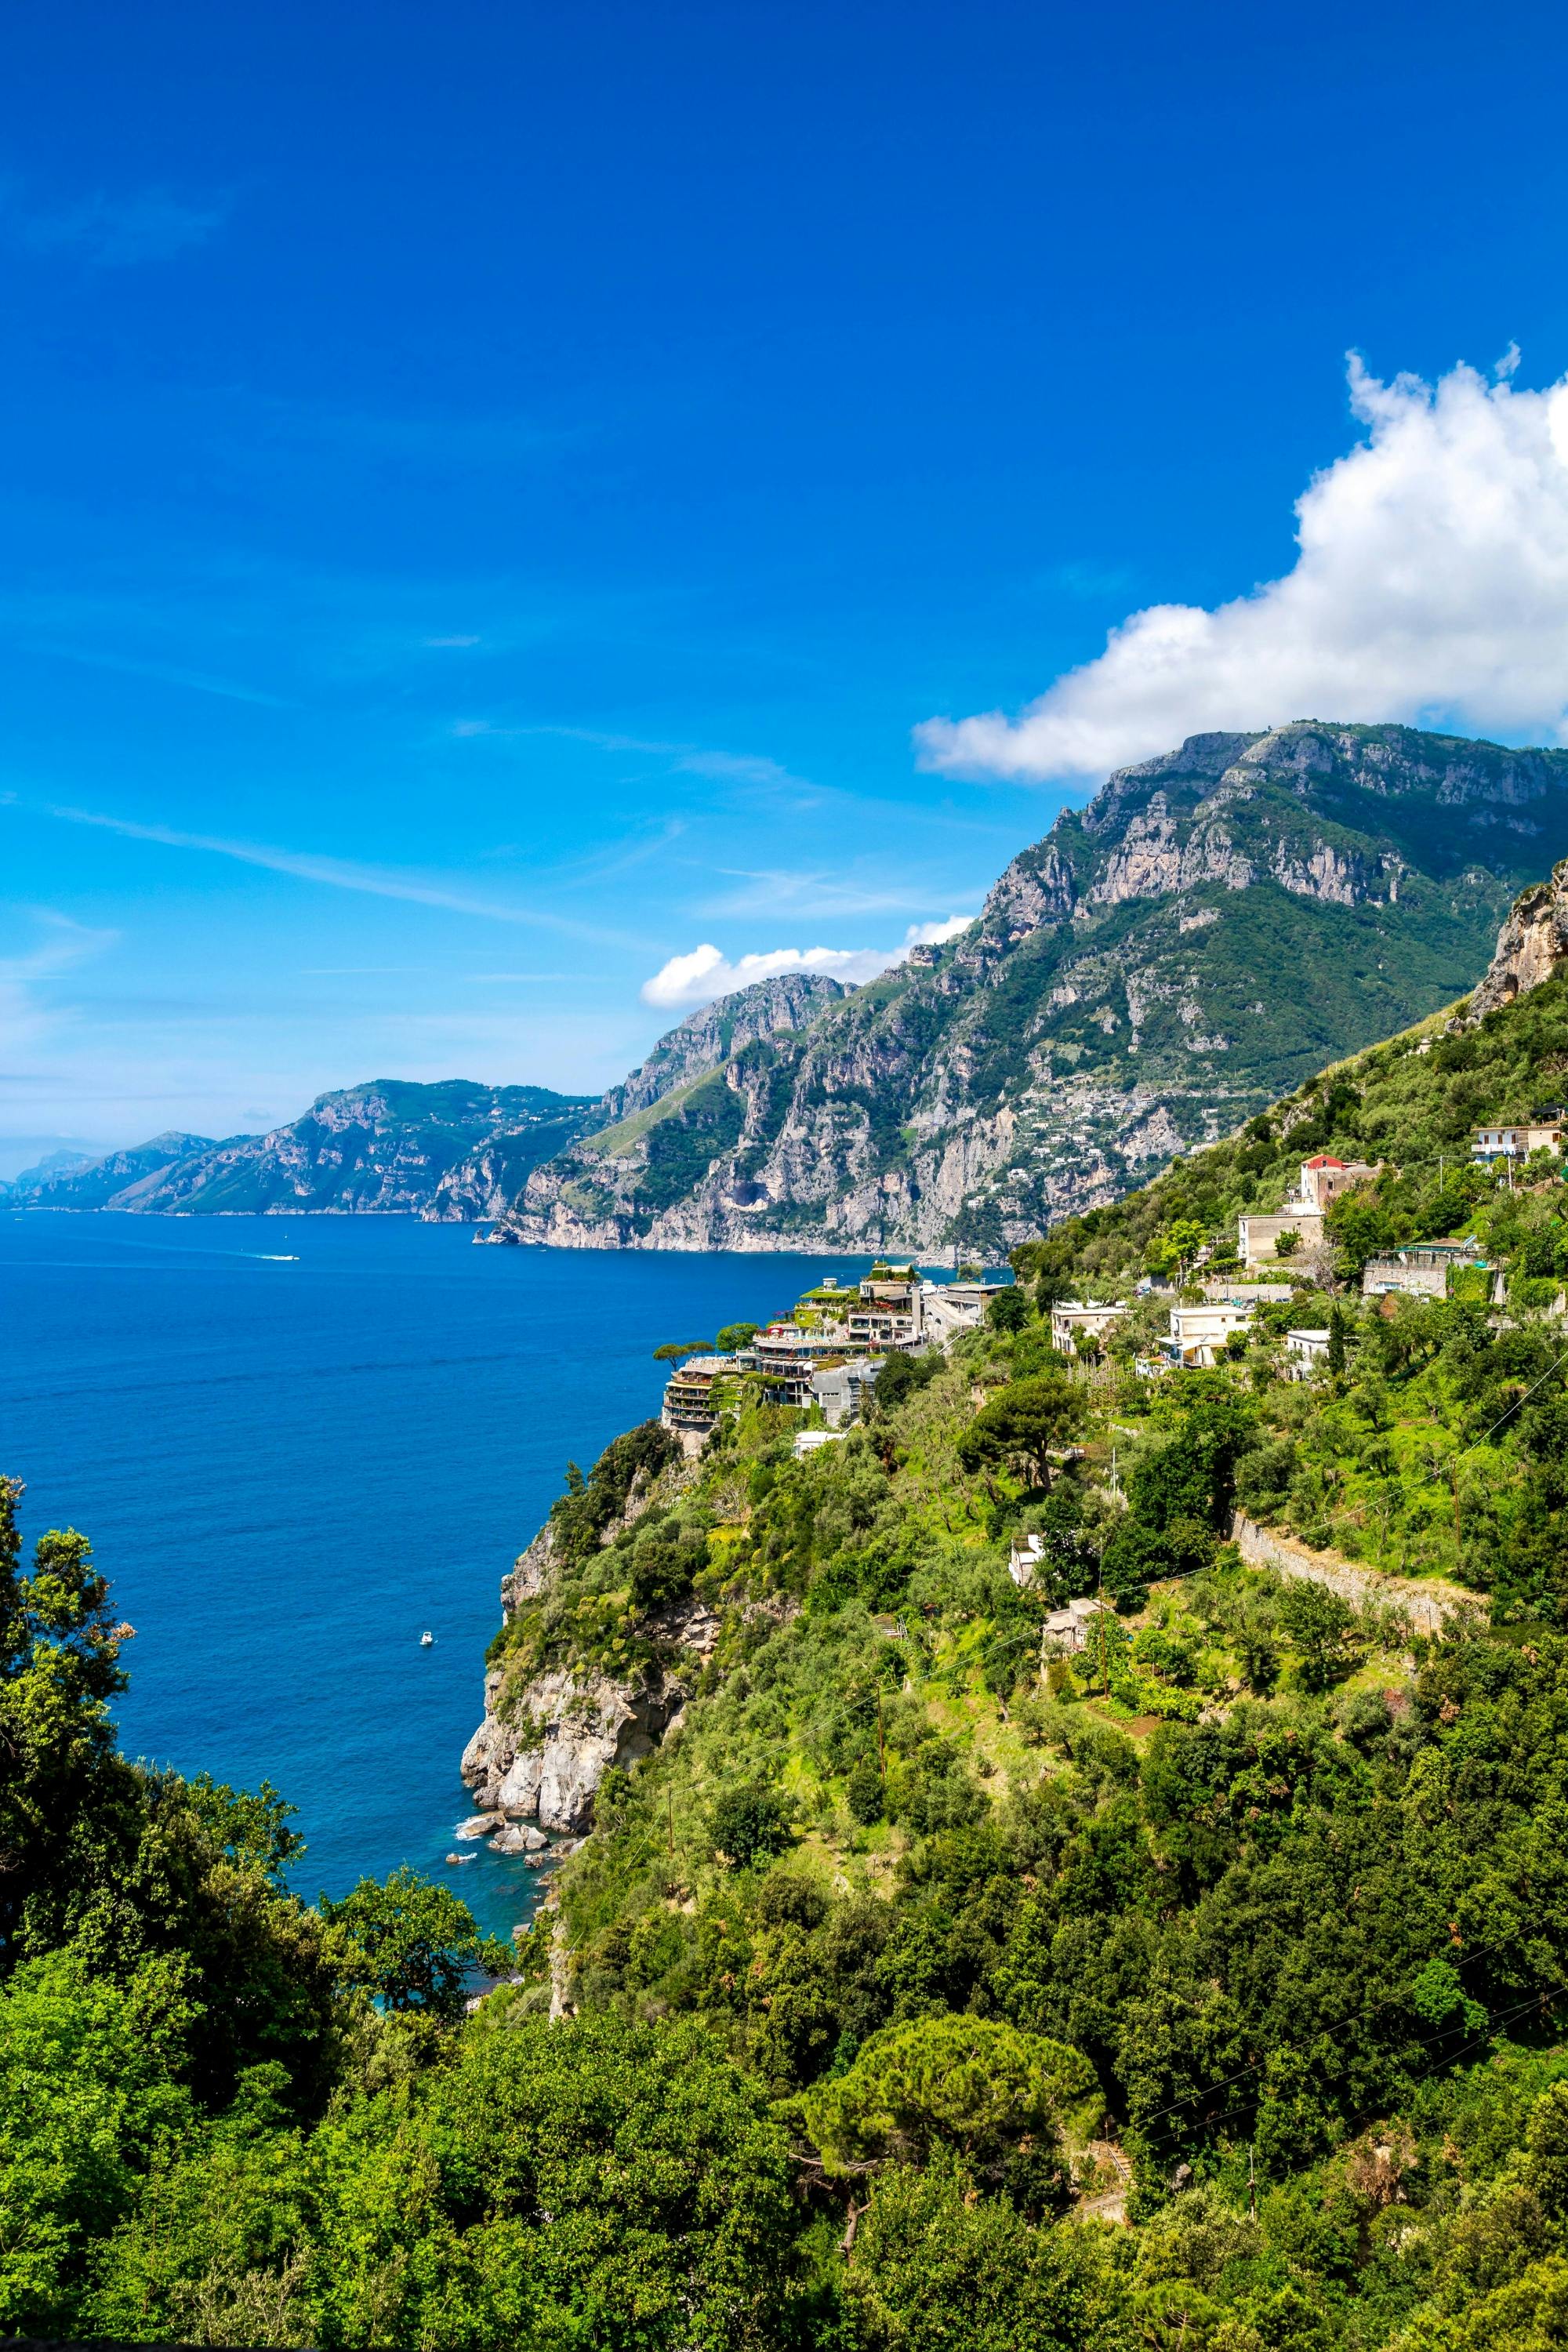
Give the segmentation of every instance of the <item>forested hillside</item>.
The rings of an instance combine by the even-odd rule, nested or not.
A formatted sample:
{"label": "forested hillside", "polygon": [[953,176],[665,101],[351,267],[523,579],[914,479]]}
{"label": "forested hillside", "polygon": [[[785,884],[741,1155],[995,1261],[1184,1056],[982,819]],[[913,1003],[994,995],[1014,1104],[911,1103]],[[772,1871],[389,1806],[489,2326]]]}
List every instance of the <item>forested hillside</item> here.
{"label": "forested hillside", "polygon": [[[107,1722],[121,1634],[79,1536],[47,1537],[28,1576],[11,1540],[0,1561],[0,1729],[7,1759],[0,1906],[0,2315],[9,2329],[219,2343],[562,2347],[836,2347],[846,2352],[1531,2352],[1561,2339],[1568,2285],[1568,1529],[1560,1285],[1568,1264],[1560,1161],[1492,1179],[1468,1166],[1468,1126],[1536,1101],[1568,1063],[1568,982],[1551,979],[1468,1027],[1436,1023],[1299,1089],[1242,1137],[1019,1256],[1019,1280],[947,1354],[890,1360],[866,1424],[796,1460],[792,1414],[746,1391],[695,1462],[652,1423],[569,1482],[552,1519],[551,1577],[519,1580],[492,1655],[504,1689],[553,1665],[646,1685],[676,1672],[692,1694],[652,1755],[601,1782],[595,1827],[515,1950],[482,1949],[456,1898],[405,1878],[312,1910],[288,1890],[294,1843],[281,1802],[132,1769],[114,1755]],[[1388,1164],[1331,1215],[1331,1248],[1206,1371],[1139,1373],[1169,1297],[1138,1297],[1134,1279],[1215,1266],[1237,1204],[1277,1198],[1292,1159],[1333,1143]],[[1351,1277],[1374,1244],[1470,1226],[1503,1273],[1506,1309],[1472,1297],[1363,1305]],[[1235,1508],[1331,1551],[1355,1596],[1245,1565],[1230,1538]],[[1087,1279],[1131,1301],[1109,1350],[1056,1351],[1047,1310]],[[1439,1639],[1415,1633],[1385,1569],[1473,1591]],[[1328,1330],[1327,1365],[1293,1381],[1280,1326]],[[1077,1651],[1054,1645],[1053,1613],[1103,1592]],[[1032,1534],[1039,1565],[1020,1586],[1008,1554]]]}

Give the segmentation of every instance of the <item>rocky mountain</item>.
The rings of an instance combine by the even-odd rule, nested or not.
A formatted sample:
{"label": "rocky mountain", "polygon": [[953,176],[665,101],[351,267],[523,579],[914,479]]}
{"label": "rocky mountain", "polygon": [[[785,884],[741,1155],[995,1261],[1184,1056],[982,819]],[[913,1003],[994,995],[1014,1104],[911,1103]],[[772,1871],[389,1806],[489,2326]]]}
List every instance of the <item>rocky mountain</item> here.
{"label": "rocky mountain", "polygon": [[806,1026],[814,1016],[849,993],[842,984],[826,976],[792,972],[757,982],[697,1010],[658,1042],[646,1062],[623,1083],[606,1092],[601,1106],[605,1125],[648,1108],[680,1086],[718,1068],[755,1042]]}
{"label": "rocky mountain", "polygon": [[1484,1017],[1552,978],[1568,956],[1568,859],[1556,864],[1548,880],[1521,894],[1500,932],[1492,962],[1470,998],[1464,1024],[1477,1025]]}
{"label": "rocky mountain", "polygon": [[1227,1131],[1313,1070],[1437,1009],[1472,984],[1514,896],[1568,849],[1568,752],[1502,747],[1398,727],[1300,722],[1264,732],[1205,735],[1112,777],[1084,812],[1069,812],[1005,870],[971,930],[813,1013],[805,1026],[731,1045],[723,1060],[615,1118],[534,1171],[495,1239],[583,1247],[1002,1251],[1067,1213],[1111,1200],[1186,1148]]}
{"label": "rocky mountain", "polygon": [[172,1168],[193,1155],[213,1149],[213,1139],[182,1131],[166,1131],[143,1144],[97,1159],[77,1154],[54,1155],[55,1163],[27,1173],[37,1181],[19,1178],[12,1189],[11,1204],[45,1208],[79,1210],[137,1205],[132,1196],[144,1187],[153,1185]]}
{"label": "rocky mountain", "polygon": [[90,1168],[95,1164],[92,1154],[65,1150],[53,1152],[31,1167],[20,1171],[14,1179],[0,1180],[0,1199],[12,1206],[30,1205],[38,1193],[50,1184]]}
{"label": "rocky mountain", "polygon": [[531,1087],[489,1087],[462,1080],[426,1085],[403,1081],[378,1081],[321,1096],[302,1118],[264,1134],[222,1140],[167,1135],[59,1179],[37,1204],[171,1213],[391,1213],[440,1218],[486,1217],[511,1198],[537,1163],[571,1142],[597,1112],[596,1102]]}

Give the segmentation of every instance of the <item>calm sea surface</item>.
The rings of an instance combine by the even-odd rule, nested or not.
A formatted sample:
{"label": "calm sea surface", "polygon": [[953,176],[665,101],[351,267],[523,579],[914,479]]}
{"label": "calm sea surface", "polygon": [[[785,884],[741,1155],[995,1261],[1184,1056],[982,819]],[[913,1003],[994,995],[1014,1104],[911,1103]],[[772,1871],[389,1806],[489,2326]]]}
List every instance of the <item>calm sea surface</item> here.
{"label": "calm sea surface", "polygon": [[138,1638],[124,1652],[132,1683],[118,1711],[126,1752],[246,1786],[268,1777],[294,1802],[309,1845],[295,1884],[311,1897],[408,1862],[458,1886],[489,1928],[502,1933],[528,1913],[540,1882],[521,1862],[484,1853],[458,1870],[443,1863],[467,1801],[456,1765],[481,1711],[483,1650],[499,1620],[498,1581],[559,1492],[568,1457],[586,1466],[617,1431],[658,1411],[663,1370],[649,1357],[660,1341],[710,1339],[723,1321],[765,1318],[823,1275],[863,1272],[865,1259],[578,1253],[473,1246],[470,1229],[395,1218],[177,1218],[0,1212],[0,1470],[26,1479],[25,1533],[71,1524],[87,1533]]}

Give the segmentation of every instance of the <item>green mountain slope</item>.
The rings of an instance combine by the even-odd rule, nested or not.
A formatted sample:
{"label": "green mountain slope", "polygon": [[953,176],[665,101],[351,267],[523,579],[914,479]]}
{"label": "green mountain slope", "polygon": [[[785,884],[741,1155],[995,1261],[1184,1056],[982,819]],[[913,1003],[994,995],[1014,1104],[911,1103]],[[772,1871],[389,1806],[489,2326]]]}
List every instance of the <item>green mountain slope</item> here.
{"label": "green mountain slope", "polygon": [[126,1195],[158,1181],[182,1160],[216,1148],[212,1139],[181,1131],[165,1131],[145,1143],[93,1160],[66,1153],[56,1157],[64,1164],[31,1172],[17,1181],[11,1195],[17,1206],[80,1210],[129,1205]]}
{"label": "green mountain slope", "polygon": [[1179,1150],[1220,1135],[1321,1064],[1389,1034],[1457,995],[1480,968],[1511,897],[1568,848],[1568,752],[1510,750],[1400,728],[1300,724],[1257,736],[1206,736],[1112,779],[1084,813],[1069,813],[1002,876],[973,929],[823,1010],[794,1034],[758,1038],[721,1063],[725,1104],[662,1123],[639,1150],[609,1153],[588,1137],[531,1175],[504,1234],[518,1241],[583,1246],[963,1248],[993,1254],[1037,1234],[1060,1214],[1112,1199]]}
{"label": "green mountain slope", "polygon": [[[469,1219],[492,1215],[513,1195],[533,1168],[581,1134],[595,1103],[532,1087],[491,1087],[458,1080],[430,1084],[383,1080],[323,1095],[302,1118],[268,1133],[206,1145],[98,1199],[72,1203],[158,1213],[292,1213],[305,1212],[410,1213],[431,1218]],[[90,1190],[99,1172],[73,1182]]]}
{"label": "green mountain slope", "polygon": [[[1506,1172],[1471,1164],[1469,1128],[1533,1108],[1568,1068],[1568,863],[1521,901],[1473,999],[1295,1087],[1239,1137],[1016,1253],[1019,1278],[946,1353],[889,1361],[865,1423],[796,1459],[803,1421],[745,1382],[696,1459],[653,1422],[626,1433],[566,1489],[508,1582],[486,1692],[497,1738],[465,1765],[523,1843],[564,1738],[593,1764],[591,1834],[552,1847],[547,1906],[508,1951],[481,1948],[459,1900],[404,1873],[312,1910],[289,1891],[287,1807],[121,1762],[108,1723],[122,1634],[79,1535],[49,1535],[23,1578],[10,1482],[0,1483],[0,2308],[12,2330],[62,2337],[719,2352],[1539,2352],[1561,2340],[1568,2244],[1568,1403],[1559,1295],[1568,1278],[1568,1186],[1549,1151]],[[1290,1160],[1336,1142],[1387,1163],[1331,1211],[1331,1246],[1204,1371],[1142,1371],[1172,1297],[1139,1294],[1144,1267],[1215,1268],[1237,1209],[1279,1192]],[[1504,1287],[1380,1307],[1353,1280],[1369,1249],[1468,1228]],[[1064,1289],[1092,1283],[1130,1307],[1108,1351],[1059,1355],[1047,1315]],[[1327,1329],[1329,1362],[1295,1381],[1285,1329]],[[1275,1565],[1248,1565],[1237,1510],[1274,1528]],[[1063,1603],[1084,1601],[1081,1647],[1064,1643]]]}

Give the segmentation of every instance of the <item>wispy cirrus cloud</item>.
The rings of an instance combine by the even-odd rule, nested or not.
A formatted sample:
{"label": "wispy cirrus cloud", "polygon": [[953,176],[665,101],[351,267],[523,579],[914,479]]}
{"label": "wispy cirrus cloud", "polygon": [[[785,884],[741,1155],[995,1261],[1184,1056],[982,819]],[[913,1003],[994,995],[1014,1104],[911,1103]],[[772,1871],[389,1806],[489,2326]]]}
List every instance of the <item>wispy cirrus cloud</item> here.
{"label": "wispy cirrus cloud", "polygon": [[49,804],[43,813],[61,822],[97,828],[128,838],[178,850],[211,855],[332,888],[414,904],[509,924],[537,928],[601,945],[636,946],[634,937],[547,911],[484,899],[420,877],[357,862],[270,845],[196,834],[66,805]]}
{"label": "wispy cirrus cloud", "polygon": [[208,242],[227,222],[233,201],[226,194],[193,200],[156,186],[118,194],[98,190],[64,204],[50,205],[31,197],[24,184],[15,182],[0,188],[0,233],[13,247],[40,257],[72,253],[94,267],[115,268],[163,261]]}
{"label": "wispy cirrus cloud", "polygon": [[910,880],[889,881],[884,877],[820,869],[757,868],[721,868],[719,877],[736,886],[711,894],[698,906],[697,912],[709,916],[742,917],[779,913],[814,920],[851,919],[864,915],[910,913],[942,900],[933,890]]}
{"label": "wispy cirrus cloud", "polygon": [[38,1044],[65,1016],[46,985],[97,957],[114,944],[120,934],[110,929],[88,926],[49,907],[12,907],[5,918],[6,935],[15,938],[26,926],[34,934],[31,945],[0,959],[0,1024],[8,1051],[15,1053]]}
{"label": "wispy cirrus cloud", "polygon": [[285,698],[251,686],[171,664],[80,646],[39,639],[29,650],[82,666],[176,686],[224,698],[277,709],[292,708]]}
{"label": "wispy cirrus cloud", "polygon": [[456,720],[450,732],[458,739],[549,737],[582,743],[606,752],[659,759],[670,772],[748,787],[813,793],[819,788],[768,756],[716,750],[689,741],[643,738],[562,724],[532,723],[510,726],[476,718]]}
{"label": "wispy cirrus cloud", "polygon": [[941,943],[967,929],[974,918],[958,914],[938,921],[910,926],[902,945],[890,949],[784,948],[746,953],[731,961],[712,943],[704,943],[686,954],[673,957],[643,984],[641,1001],[658,1009],[691,1009],[762,981],[790,973],[831,977],[847,986],[862,985],[904,960],[915,945]]}

